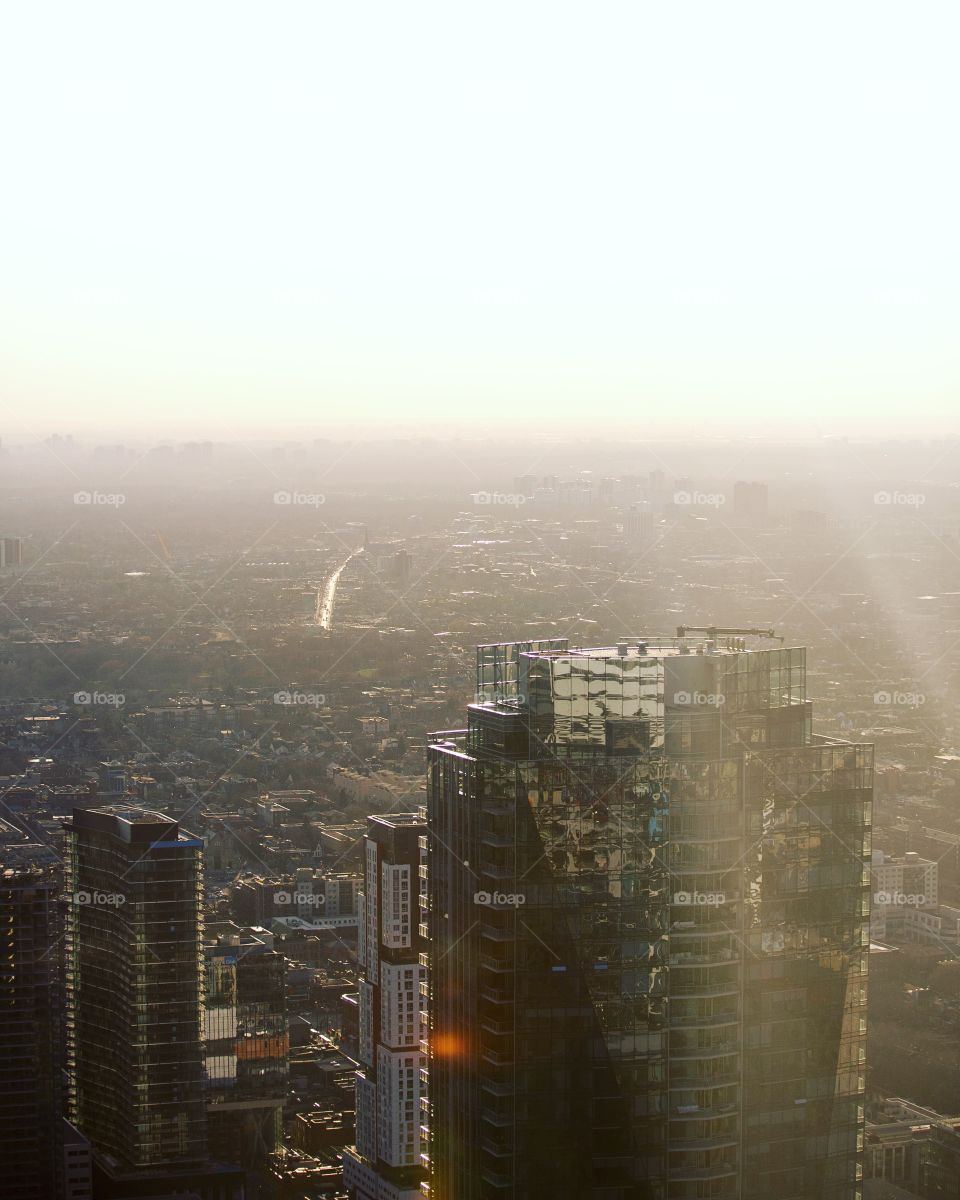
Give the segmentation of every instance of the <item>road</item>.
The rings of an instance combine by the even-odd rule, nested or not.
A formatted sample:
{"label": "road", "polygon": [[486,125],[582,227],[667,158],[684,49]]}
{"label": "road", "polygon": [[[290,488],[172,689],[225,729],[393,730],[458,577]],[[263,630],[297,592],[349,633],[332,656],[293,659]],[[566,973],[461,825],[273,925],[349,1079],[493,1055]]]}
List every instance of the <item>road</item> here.
{"label": "road", "polygon": [[317,592],[317,600],[315,622],[323,629],[328,631],[332,628],[334,605],[337,587],[342,572],[354,558],[363,553],[363,549],[358,549],[349,555],[328,578],[323,588]]}

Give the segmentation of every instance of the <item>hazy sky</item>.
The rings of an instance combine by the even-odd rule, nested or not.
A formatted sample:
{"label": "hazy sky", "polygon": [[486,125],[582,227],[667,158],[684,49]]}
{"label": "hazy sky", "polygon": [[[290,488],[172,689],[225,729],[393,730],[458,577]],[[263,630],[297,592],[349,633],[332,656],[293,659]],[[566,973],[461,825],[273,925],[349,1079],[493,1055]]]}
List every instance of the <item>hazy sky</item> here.
{"label": "hazy sky", "polygon": [[285,2],[7,1],[0,18],[0,109],[3,125],[0,191],[0,434],[103,431],[314,434],[368,422],[382,429],[442,422],[459,430],[481,420],[494,432],[558,423],[578,428],[602,421],[633,433],[750,429],[756,432],[956,431],[960,423],[958,122],[960,5],[951,2],[663,2]]}

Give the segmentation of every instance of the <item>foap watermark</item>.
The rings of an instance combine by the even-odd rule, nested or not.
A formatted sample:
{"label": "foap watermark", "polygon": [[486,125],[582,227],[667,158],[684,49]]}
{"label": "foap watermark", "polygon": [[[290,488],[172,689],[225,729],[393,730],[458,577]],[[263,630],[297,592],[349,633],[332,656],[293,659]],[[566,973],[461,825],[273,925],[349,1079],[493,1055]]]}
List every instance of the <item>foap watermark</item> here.
{"label": "foap watermark", "polygon": [[73,694],[73,701],[75,705],[86,706],[99,705],[119,708],[125,704],[125,693],[111,693],[95,691],[78,691]]}
{"label": "foap watermark", "polygon": [[323,708],[326,704],[325,694],[299,691],[277,691],[273,697],[273,702],[278,705],[295,707],[302,706]]}
{"label": "foap watermark", "polygon": [[274,505],[292,506],[320,507],[327,501],[324,494],[317,493],[281,490],[274,493],[273,500]]}
{"label": "foap watermark", "polygon": [[109,907],[120,907],[126,903],[125,895],[118,893],[79,891],[72,894],[72,901],[75,905],[82,906]]}
{"label": "foap watermark", "polygon": [[479,692],[474,695],[473,704],[487,704],[489,703],[500,704],[506,703],[515,704],[521,707],[527,705],[527,697],[521,693],[489,693]]}
{"label": "foap watermark", "polygon": [[712,693],[679,691],[674,693],[673,704],[678,707],[710,707],[717,708],[722,707],[725,702],[725,695],[721,693]]}
{"label": "foap watermark", "polygon": [[926,698],[924,694],[916,692],[886,691],[879,691],[874,693],[873,700],[875,705],[886,707],[891,706],[918,708],[924,704]]}
{"label": "foap watermark", "polygon": [[126,496],[121,493],[109,493],[97,491],[77,491],[73,496],[74,505],[109,507],[118,508],[126,503]]}
{"label": "foap watermark", "polygon": [[879,891],[874,894],[874,904],[884,906],[898,906],[921,907],[927,905],[927,897],[921,893],[907,893],[891,891]]}
{"label": "foap watermark", "polygon": [[483,906],[500,908],[512,907],[516,908],[526,903],[526,898],[524,894],[510,894],[495,892],[479,891],[474,894],[474,903]]}
{"label": "foap watermark", "polygon": [[709,493],[693,491],[678,491],[673,494],[673,502],[677,505],[695,507],[709,507],[718,508],[726,503],[726,496],[720,493]]}
{"label": "foap watermark", "polygon": [[305,891],[297,891],[293,892],[281,891],[274,894],[274,903],[281,905],[305,905],[317,907],[325,904],[326,897],[322,894]]}
{"label": "foap watermark", "polygon": [[680,906],[718,906],[725,903],[725,894],[721,892],[700,892],[678,891],[673,894],[673,904]]}
{"label": "foap watermark", "polygon": [[926,503],[926,494],[891,491],[879,491],[874,494],[873,499],[874,505],[883,506],[920,507]]}
{"label": "foap watermark", "polygon": [[520,493],[507,493],[481,491],[470,494],[474,505],[495,505],[519,507],[527,502],[527,497]]}

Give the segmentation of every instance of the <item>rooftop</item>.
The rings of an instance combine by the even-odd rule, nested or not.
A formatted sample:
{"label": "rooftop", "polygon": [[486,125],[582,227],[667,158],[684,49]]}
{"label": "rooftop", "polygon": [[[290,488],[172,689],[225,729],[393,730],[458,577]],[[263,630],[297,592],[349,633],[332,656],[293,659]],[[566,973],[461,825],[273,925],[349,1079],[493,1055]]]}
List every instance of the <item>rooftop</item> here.
{"label": "rooftop", "polygon": [[479,655],[483,657],[485,651],[516,647],[516,653],[531,657],[660,658],[691,654],[729,655],[783,648],[783,639],[774,637],[775,646],[752,644],[768,638],[766,633],[749,636],[729,635],[718,632],[716,636],[633,636],[621,638],[615,645],[599,646],[570,646],[565,639],[553,639],[546,641],[526,643],[494,643],[476,647]]}
{"label": "rooftop", "polygon": [[174,844],[202,846],[202,840],[193,837],[180,829],[178,821],[162,814],[131,805],[106,805],[95,808],[85,809],[74,809],[71,819],[63,824],[66,829],[95,831],[115,837],[125,842],[150,843],[158,848],[167,848]]}
{"label": "rooftop", "polygon": [[379,814],[368,817],[368,821],[375,822],[391,828],[400,828],[421,824],[422,821],[418,813],[397,813]]}

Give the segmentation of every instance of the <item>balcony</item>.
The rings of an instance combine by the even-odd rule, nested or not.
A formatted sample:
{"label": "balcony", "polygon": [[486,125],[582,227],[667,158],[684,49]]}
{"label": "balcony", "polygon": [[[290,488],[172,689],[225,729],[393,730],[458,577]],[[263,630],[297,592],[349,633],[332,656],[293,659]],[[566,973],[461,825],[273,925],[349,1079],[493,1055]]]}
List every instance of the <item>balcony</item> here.
{"label": "balcony", "polygon": [[[741,930],[735,925],[731,925],[728,921],[719,919],[725,914],[719,914],[712,908],[710,919],[701,921],[685,920],[675,918],[670,922],[669,929],[672,937],[683,939],[698,940],[723,936],[732,939],[739,938]],[[692,909],[686,908],[684,912],[690,913]]]}
{"label": "balcony", "polygon": [[513,1005],[515,1002],[513,991],[509,990],[494,988],[488,985],[482,985],[480,989],[480,997],[491,1003],[502,1006],[509,1005]]}
{"label": "balcony", "polygon": [[516,1090],[515,1085],[512,1081],[504,1081],[491,1079],[487,1079],[481,1080],[480,1084],[481,1090],[499,1098],[506,1098],[514,1095]]}
{"label": "balcony", "polygon": [[[486,861],[481,865],[479,872],[481,879],[515,881],[517,876],[517,869],[514,863],[507,864]],[[493,889],[498,891],[511,889],[498,887]]]}
{"label": "balcony", "polygon": [[668,1028],[681,1028],[685,1029],[702,1028],[715,1028],[739,1024],[739,1015],[735,1010],[710,1016],[695,1015],[691,1016],[677,1016],[671,1012],[668,1024]]}
{"label": "balcony", "polygon": [[717,1072],[707,1075],[697,1075],[683,1076],[674,1071],[671,1076],[670,1085],[670,1092],[705,1092],[712,1089],[727,1088],[740,1083],[740,1070],[731,1070],[724,1072]]}
{"label": "balcony", "polygon": [[500,1159],[508,1158],[513,1156],[514,1150],[512,1146],[508,1147],[492,1140],[488,1138],[481,1137],[481,1147],[484,1153],[488,1154]]}
{"label": "balcony", "polygon": [[512,959],[500,959],[481,952],[479,956],[480,967],[502,974],[515,972],[515,965]]}
{"label": "balcony", "polygon": [[671,1183],[685,1181],[695,1182],[716,1180],[737,1175],[738,1170],[737,1165],[731,1162],[725,1162],[711,1167],[670,1167],[668,1176]]}
{"label": "balcony", "polygon": [[514,1032],[514,1026],[512,1022],[506,1022],[491,1017],[481,1016],[479,1023],[481,1028],[497,1036],[511,1036]]}
{"label": "balcony", "polygon": [[501,943],[514,941],[516,937],[516,933],[514,929],[510,928],[504,928],[488,925],[481,926],[480,936],[485,939]]}
{"label": "balcony", "polygon": [[710,984],[693,982],[687,983],[671,978],[669,982],[668,995],[684,998],[706,998],[725,995],[738,995],[741,987],[737,981]]}
{"label": "balcony", "polygon": [[670,1122],[683,1121],[701,1121],[730,1116],[738,1111],[736,1104],[730,1103],[710,1108],[704,1108],[700,1107],[694,1108],[690,1111],[681,1111],[675,1108],[668,1115]]}
{"label": "balcony", "polygon": [[483,1047],[479,1053],[479,1059],[497,1067],[505,1067],[514,1064],[515,1060],[514,1054]]}
{"label": "balcony", "polygon": [[481,1177],[483,1181],[498,1191],[508,1189],[512,1187],[512,1181],[510,1177],[502,1172],[489,1168],[485,1167],[481,1169]]}
{"label": "balcony", "polygon": [[672,1049],[670,1054],[671,1060],[709,1059],[727,1057],[735,1055],[739,1052],[740,1047],[734,1042],[727,1043],[707,1048],[694,1048]]}
{"label": "balcony", "polygon": [[739,1137],[734,1133],[703,1138],[681,1138],[671,1135],[670,1140],[671,1149],[681,1149],[685,1151],[714,1151],[739,1145]]}
{"label": "balcony", "polygon": [[740,842],[744,839],[741,832],[733,832],[728,834],[696,835],[692,834],[688,835],[671,836],[670,841],[672,845],[714,845],[721,842]]}
{"label": "balcony", "polygon": [[486,801],[482,803],[481,811],[484,816],[499,817],[514,817],[517,811],[516,803],[498,800],[496,801]]}
{"label": "balcony", "polygon": [[730,963],[739,961],[732,951],[719,950],[712,954],[699,954],[680,952],[671,954],[668,959],[668,965],[672,967],[693,966],[729,965]]}
{"label": "balcony", "polygon": [[515,1127],[515,1118],[513,1113],[502,1113],[489,1110],[484,1110],[481,1115],[481,1120],[497,1128],[510,1128]]}

